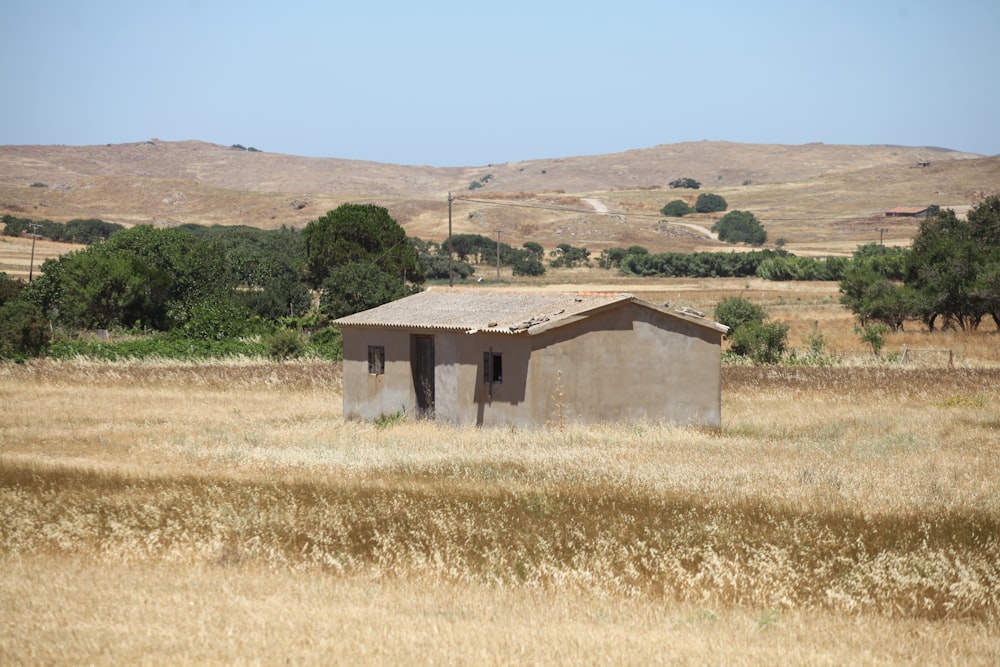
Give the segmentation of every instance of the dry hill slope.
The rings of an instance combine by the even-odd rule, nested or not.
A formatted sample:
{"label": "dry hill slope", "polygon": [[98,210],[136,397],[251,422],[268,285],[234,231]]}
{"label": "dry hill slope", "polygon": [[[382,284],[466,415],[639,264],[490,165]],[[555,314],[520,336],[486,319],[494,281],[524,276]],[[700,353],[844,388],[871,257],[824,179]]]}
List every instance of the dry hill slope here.
{"label": "dry hill slope", "polygon": [[[611,244],[642,243],[655,250],[717,245],[689,227],[666,224],[656,213],[669,198],[694,198],[698,191],[666,189],[669,181],[682,176],[701,180],[703,190],[723,194],[732,207],[755,211],[774,240],[780,236],[822,252],[826,240],[833,251],[856,241],[857,231],[825,223],[849,218],[869,227],[884,208],[906,204],[969,205],[981,191],[995,190],[1000,182],[1000,159],[934,148],[822,145],[783,146],[704,142],[671,144],[607,155],[572,157],[460,168],[411,166],[254,152],[197,141],[169,142],[152,141],[104,146],[0,146],[0,212],[39,219],[99,218],[125,224],[243,224],[261,227],[300,226],[346,201],[384,204],[411,235],[441,239],[447,232],[447,193],[463,198],[455,204],[454,231],[501,233],[513,242],[535,240],[547,246],[563,241],[597,248]],[[695,219],[687,223],[710,227],[712,218]],[[906,239],[912,228],[899,228],[897,240]]]}

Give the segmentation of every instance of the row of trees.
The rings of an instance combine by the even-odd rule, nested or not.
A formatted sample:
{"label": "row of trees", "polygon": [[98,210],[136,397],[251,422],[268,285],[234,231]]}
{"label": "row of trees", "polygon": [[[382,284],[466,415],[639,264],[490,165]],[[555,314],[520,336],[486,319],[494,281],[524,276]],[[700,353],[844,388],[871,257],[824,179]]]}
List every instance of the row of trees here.
{"label": "row of trees", "polygon": [[[284,326],[292,319],[310,317],[314,327],[321,327],[329,320],[410,294],[429,277],[448,277],[448,245],[410,239],[382,206],[346,204],[309,223],[304,230],[185,226],[166,230],[143,226],[112,232],[105,241],[43,262],[41,276],[29,285],[0,276],[0,355],[31,354],[45,348],[52,330],[113,329],[170,331],[194,338],[217,340],[241,337]],[[919,320],[932,329],[939,325],[975,330],[987,316],[1000,324],[1000,198],[992,196],[973,208],[965,221],[946,210],[923,222],[910,250],[870,245],[859,248],[851,260],[798,258],[778,249],[743,253],[652,253],[640,246],[605,249],[597,261],[602,267],[640,276],[736,277],[760,276],[771,279],[839,280],[844,304],[865,324],[876,321],[898,330],[907,320]],[[474,275],[474,264],[499,261],[525,276],[544,272],[545,249],[531,241],[518,249],[481,235],[456,235],[451,241],[457,257],[450,264],[458,278]],[[561,243],[548,256],[550,266],[587,266],[591,261],[589,250]]]}
{"label": "row of trees", "polygon": [[[309,322],[314,331],[333,319],[413,293],[428,277],[447,278],[450,263],[458,278],[471,276],[475,270],[470,262],[493,262],[498,252],[502,264],[525,276],[545,273],[543,248],[532,241],[517,249],[480,235],[457,235],[452,242],[459,259],[449,263],[446,245],[409,238],[383,206],[346,204],[309,223],[302,231],[285,227],[274,231],[246,227],[186,225],[168,229],[140,226],[118,230],[96,239],[104,241],[44,262],[39,277],[29,285],[0,274],[0,303],[2,322],[0,357],[31,356],[46,348],[51,332],[105,329],[164,332],[204,340],[236,339],[274,331],[293,322]],[[81,229],[80,225],[47,225],[9,217],[4,221],[8,233],[23,233],[25,229],[38,229],[60,239],[62,229]],[[579,251],[567,245],[554,252],[574,258]]]}
{"label": "row of trees", "polygon": [[697,198],[693,207],[685,201],[680,199],[676,199],[669,202],[661,209],[661,213],[665,216],[670,217],[682,217],[694,213],[710,213],[726,211],[728,207],[726,200],[720,195],[709,193],[702,193]]}
{"label": "row of trees", "polygon": [[597,264],[604,269],[618,269],[629,275],[653,277],[756,277],[774,281],[838,281],[842,279],[846,268],[851,262],[850,258],[834,257],[825,258],[799,257],[781,249],[740,252],[651,253],[643,246],[632,246],[627,248],[615,247],[602,250]]}
{"label": "row of trees", "polygon": [[2,234],[6,236],[18,236],[34,234],[58,242],[74,243],[87,245],[106,240],[114,233],[124,229],[122,225],[103,221],[98,219],[73,219],[64,224],[47,220],[35,221],[31,219],[17,217],[7,214],[0,219],[3,225]]}

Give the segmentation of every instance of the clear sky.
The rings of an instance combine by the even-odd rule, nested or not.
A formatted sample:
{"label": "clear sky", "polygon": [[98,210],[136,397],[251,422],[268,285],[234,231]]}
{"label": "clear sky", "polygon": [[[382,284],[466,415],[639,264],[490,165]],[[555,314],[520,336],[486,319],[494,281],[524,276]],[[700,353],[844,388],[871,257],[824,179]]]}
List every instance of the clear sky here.
{"label": "clear sky", "polygon": [[0,7],[0,144],[104,144],[160,139],[238,143],[270,152],[440,166],[463,166],[608,153],[683,141],[714,140],[757,143],[890,144],[943,147],[991,155],[1000,154],[1000,4],[997,0],[826,0],[822,1],[636,0],[461,0],[244,1],[232,0],[5,0]]}

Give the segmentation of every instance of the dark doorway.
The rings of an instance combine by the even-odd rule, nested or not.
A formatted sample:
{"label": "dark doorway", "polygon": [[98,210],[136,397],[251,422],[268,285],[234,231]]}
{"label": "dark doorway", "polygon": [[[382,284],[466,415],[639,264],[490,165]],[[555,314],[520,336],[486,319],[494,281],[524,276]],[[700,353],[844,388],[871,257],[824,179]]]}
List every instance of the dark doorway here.
{"label": "dark doorway", "polygon": [[433,336],[423,335],[415,335],[411,337],[412,365],[412,372],[418,412],[418,416],[430,419],[434,418],[434,404],[435,396],[434,375],[435,361]]}

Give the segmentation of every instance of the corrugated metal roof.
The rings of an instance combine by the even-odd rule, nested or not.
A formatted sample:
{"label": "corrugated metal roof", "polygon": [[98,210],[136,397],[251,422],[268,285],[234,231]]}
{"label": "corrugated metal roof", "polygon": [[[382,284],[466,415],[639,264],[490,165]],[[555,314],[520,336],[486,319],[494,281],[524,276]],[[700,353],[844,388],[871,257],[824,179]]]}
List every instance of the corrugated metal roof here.
{"label": "corrugated metal roof", "polygon": [[665,309],[641,300],[628,293],[521,292],[474,289],[432,288],[418,294],[336,320],[334,324],[341,326],[381,327],[475,332],[491,332],[511,334],[540,332],[580,316],[629,301],[723,332],[727,329],[712,321],[687,313]]}

